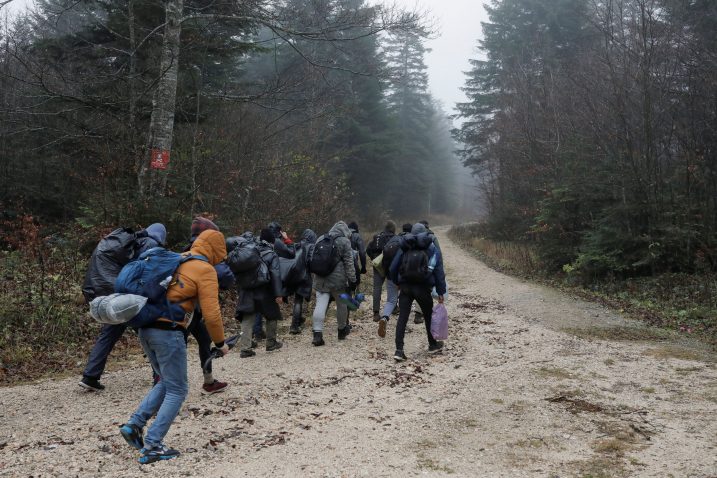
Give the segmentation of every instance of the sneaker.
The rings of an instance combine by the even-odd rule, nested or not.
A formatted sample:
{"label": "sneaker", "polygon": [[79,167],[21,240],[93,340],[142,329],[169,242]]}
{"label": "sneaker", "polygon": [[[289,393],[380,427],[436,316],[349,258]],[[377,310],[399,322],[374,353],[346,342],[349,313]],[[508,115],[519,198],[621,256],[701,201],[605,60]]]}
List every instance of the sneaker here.
{"label": "sneaker", "polygon": [[165,444],[160,445],[149,449],[141,449],[142,456],[138,460],[140,464],[148,464],[164,460],[169,460],[177,457],[181,454],[179,451],[169,448]]}
{"label": "sneaker", "polygon": [[301,333],[301,329],[299,326],[293,325],[292,325],[289,330],[289,333],[293,335],[297,335]]}
{"label": "sneaker", "polygon": [[444,345],[442,341],[438,341],[434,344],[429,346],[429,350],[428,348],[429,353],[433,353],[432,354],[441,352],[443,348],[443,344]]}
{"label": "sneaker", "polygon": [[240,358],[245,358],[252,357],[256,355],[256,353],[255,351],[250,349],[251,350],[242,350],[240,353]]}
{"label": "sneaker", "polygon": [[83,377],[78,385],[83,388],[90,391],[101,391],[105,389],[105,386],[100,383],[98,379],[87,377]]}
{"label": "sneaker", "polygon": [[351,331],[351,327],[348,325],[342,329],[338,329],[338,339],[341,340],[345,340],[348,335],[349,335]]}
{"label": "sneaker", "polygon": [[283,345],[283,343],[275,340],[271,341],[267,341],[266,350],[267,352],[271,351],[275,351],[281,349]]}
{"label": "sneaker", "polygon": [[416,324],[420,324],[424,322],[423,314],[420,312],[416,311],[414,314],[414,323]]}
{"label": "sneaker", "polygon": [[136,425],[132,424],[125,424],[120,426],[120,433],[127,443],[132,447],[140,451],[144,446],[143,435],[142,429]]}
{"label": "sneaker", "polygon": [[385,337],[386,333],[386,328],[388,320],[388,316],[382,316],[378,323],[378,336],[382,338]]}
{"label": "sneaker", "polygon": [[394,354],[393,358],[398,362],[402,362],[407,360],[407,358],[403,350],[399,350],[397,349],[394,353]]}
{"label": "sneaker", "polygon": [[374,311],[376,312],[373,312],[373,320],[374,322],[378,322],[379,321],[381,317],[380,318],[380,313],[378,311]]}
{"label": "sneaker", "polygon": [[216,393],[224,392],[228,386],[228,383],[217,381],[219,380],[214,380],[214,382],[210,384],[203,384],[202,389],[202,394],[209,395]]}

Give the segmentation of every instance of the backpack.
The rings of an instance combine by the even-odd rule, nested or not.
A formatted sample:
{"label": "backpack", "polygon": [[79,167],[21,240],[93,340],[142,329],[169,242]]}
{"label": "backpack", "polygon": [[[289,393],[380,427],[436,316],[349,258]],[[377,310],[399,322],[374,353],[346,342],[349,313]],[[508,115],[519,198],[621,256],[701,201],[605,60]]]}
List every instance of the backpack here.
{"label": "backpack", "polygon": [[229,253],[227,256],[226,263],[235,274],[240,274],[244,272],[256,270],[261,260],[261,256],[255,242],[251,241],[244,237],[230,237],[227,242]]}
{"label": "backpack", "polygon": [[123,267],[115,283],[115,291],[119,293],[137,295],[147,298],[147,303],[136,317],[129,321],[129,325],[140,328],[149,325],[161,317],[176,321],[184,320],[185,312],[179,303],[171,304],[166,297],[168,287],[176,282],[176,271],[180,265],[190,260],[201,260],[208,263],[207,257],[199,255],[182,255],[157,246],[141,254],[137,260],[130,263]]}
{"label": "backpack", "polygon": [[399,276],[404,280],[408,282],[421,283],[425,282],[431,275],[436,265],[436,255],[435,253],[429,257],[429,249],[432,242],[430,236],[421,235],[417,236],[407,235],[404,241],[405,248],[399,268]]}
{"label": "backpack", "polygon": [[339,253],[335,245],[335,237],[330,234],[326,234],[314,245],[309,264],[310,271],[320,277],[326,277],[330,275],[336,267],[340,261]]}
{"label": "backpack", "polygon": [[270,283],[271,279],[269,268],[265,261],[264,256],[273,252],[274,251],[268,250],[260,253],[258,248],[254,247],[259,257],[259,262],[253,269],[238,273],[235,273],[237,287],[241,289],[249,290],[258,288]]}
{"label": "backpack", "polygon": [[120,228],[113,231],[102,239],[93,251],[82,288],[83,295],[89,304],[95,297],[113,294],[115,281],[121,270],[125,265],[134,259],[139,247],[137,235],[132,229]]}
{"label": "backpack", "polygon": [[374,236],[372,240],[372,245],[367,250],[367,254],[370,250],[369,256],[373,259],[380,255],[385,247],[388,243],[395,235],[387,233],[386,231],[382,231]]}
{"label": "backpack", "polygon": [[384,246],[382,254],[383,258],[382,260],[383,268],[386,272],[388,272],[393,261],[393,260],[397,254],[399,249],[401,249],[403,242],[402,236],[396,235],[387,242],[386,246]]}
{"label": "backpack", "polygon": [[408,282],[414,282],[419,283],[425,281],[428,277],[430,275],[428,266],[429,258],[426,250],[418,249],[410,249],[405,251],[402,257],[399,272],[400,277]]}

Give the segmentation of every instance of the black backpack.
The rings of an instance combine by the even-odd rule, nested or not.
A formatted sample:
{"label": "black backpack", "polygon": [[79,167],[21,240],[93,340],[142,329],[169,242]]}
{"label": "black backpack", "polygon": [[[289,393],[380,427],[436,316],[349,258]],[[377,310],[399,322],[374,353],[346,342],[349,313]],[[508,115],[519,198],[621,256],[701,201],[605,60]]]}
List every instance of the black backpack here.
{"label": "black backpack", "polygon": [[392,237],[383,248],[383,256],[382,263],[385,270],[388,271],[399,249],[401,249],[403,242],[403,237],[398,235]]}
{"label": "black backpack", "polygon": [[309,264],[310,271],[318,276],[323,277],[329,276],[340,262],[340,258],[335,243],[335,237],[330,234],[326,234],[314,245]]}
{"label": "black backpack", "polygon": [[137,234],[131,229],[125,228],[120,228],[113,231],[102,239],[93,251],[82,289],[83,295],[88,303],[96,297],[109,295],[114,293],[115,280],[124,266],[134,259],[139,247]]}
{"label": "black backpack", "polygon": [[426,250],[418,249],[410,249],[405,251],[402,257],[399,272],[400,277],[408,282],[420,283],[425,281],[429,276],[429,258]]}
{"label": "black backpack", "polygon": [[234,274],[241,274],[248,271],[254,271],[260,264],[261,260],[261,256],[255,242],[243,237],[231,237],[226,240],[229,252],[225,261]]}
{"label": "black backpack", "polygon": [[249,290],[255,289],[270,283],[271,279],[269,268],[263,256],[273,253],[271,250],[260,253],[255,247],[260,258],[259,262],[253,269],[238,273],[235,273],[237,288]]}

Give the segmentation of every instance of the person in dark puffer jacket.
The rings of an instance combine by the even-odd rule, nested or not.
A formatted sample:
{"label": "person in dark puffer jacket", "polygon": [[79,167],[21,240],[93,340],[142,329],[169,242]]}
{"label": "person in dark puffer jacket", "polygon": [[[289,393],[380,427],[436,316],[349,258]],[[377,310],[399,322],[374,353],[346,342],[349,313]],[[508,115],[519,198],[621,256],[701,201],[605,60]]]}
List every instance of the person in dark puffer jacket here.
{"label": "person in dark puffer jacket", "polygon": [[[78,385],[85,389],[92,391],[100,391],[106,387],[99,381],[104,371],[108,357],[116,343],[121,338],[128,326],[124,324],[116,324],[114,325],[103,325],[99,335],[89,355],[87,364],[83,372],[83,376]],[[137,233],[137,251],[134,260],[147,250],[156,247],[163,247],[166,242],[167,232],[165,226],[160,223],[155,223]]]}
{"label": "person in dark puffer jacket", "polygon": [[278,255],[274,251],[274,234],[268,229],[263,229],[260,234],[260,241],[256,246],[269,270],[270,278],[270,283],[258,287],[249,289],[243,288],[238,288],[239,296],[235,316],[236,320],[240,322],[242,331],[240,342],[240,357],[245,358],[255,355],[252,340],[252,331],[256,313],[261,314],[266,320],[266,351],[272,351],[279,350],[283,344],[277,340],[277,333],[278,321],[283,319],[279,306],[282,302],[282,286]]}
{"label": "person in dark puffer jacket", "polygon": [[[400,310],[396,328],[396,350],[393,358],[398,361],[407,360],[404,351],[404,337],[413,301],[417,302],[423,313],[425,325],[429,346],[429,353],[436,353],[442,351],[443,343],[435,340],[431,333],[431,321],[433,305],[432,290],[434,286],[438,295],[438,302],[443,303],[443,297],[446,292],[446,283],[441,252],[433,243],[433,236],[427,233],[427,230],[423,224],[418,223],[413,226],[411,233],[404,237],[404,244],[393,260],[389,271],[390,279],[399,286],[400,290],[399,302]],[[411,282],[401,275],[402,258],[412,247],[425,250],[427,254],[430,274],[423,280],[419,282]]]}
{"label": "person in dark puffer jacket", "polygon": [[303,314],[303,304],[311,299],[313,284],[312,276],[309,270],[308,262],[309,258],[317,239],[316,233],[310,229],[305,229],[302,234],[299,242],[296,247],[302,251],[306,272],[304,281],[293,291],[294,297],[294,303],[292,317],[292,321],[289,332],[295,335],[301,333],[301,329],[305,321]]}

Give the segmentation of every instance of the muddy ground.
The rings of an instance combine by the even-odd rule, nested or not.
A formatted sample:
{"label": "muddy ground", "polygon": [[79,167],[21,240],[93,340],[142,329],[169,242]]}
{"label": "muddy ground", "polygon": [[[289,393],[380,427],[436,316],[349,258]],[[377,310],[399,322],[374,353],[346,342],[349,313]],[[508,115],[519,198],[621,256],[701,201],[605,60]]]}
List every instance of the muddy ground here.
{"label": "muddy ground", "polygon": [[439,230],[449,283],[450,338],[442,355],[429,356],[423,327],[411,324],[405,350],[410,360],[397,365],[392,359],[394,318],[385,339],[377,337],[369,306],[353,317],[354,329],[347,341],[337,342],[334,320],[329,319],[325,347],[311,347],[309,329],[298,337],[286,334],[287,320],[281,326],[284,349],[243,360],[236,353],[216,362],[216,376],[231,383],[229,391],[209,397],[200,395],[201,377],[194,346],[191,342],[190,395],[165,441],[183,453],[178,459],[142,467],[135,462],[138,454],[124,443],[117,431],[150,386],[150,369],[142,362],[102,378],[108,389],[101,393],[82,392],[76,379],[51,380],[0,389],[0,476],[198,476],[219,477],[252,476],[386,477],[390,476],[591,477],[717,477],[717,372],[714,355],[698,344],[626,320],[613,311],[493,271],[448,240],[444,230]]}

